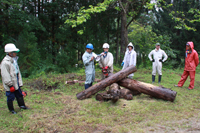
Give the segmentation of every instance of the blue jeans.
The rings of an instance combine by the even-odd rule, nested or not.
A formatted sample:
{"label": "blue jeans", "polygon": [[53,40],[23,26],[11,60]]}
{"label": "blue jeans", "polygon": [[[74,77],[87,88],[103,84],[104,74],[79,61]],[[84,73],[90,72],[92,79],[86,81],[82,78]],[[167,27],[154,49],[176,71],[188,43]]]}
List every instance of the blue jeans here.
{"label": "blue jeans", "polygon": [[[11,101],[14,101],[15,97],[17,98],[23,97],[22,91],[21,90],[20,87],[18,88],[18,90],[16,90],[14,92],[6,91],[6,96],[7,96],[7,102],[11,102]],[[17,81],[18,81],[18,76],[17,76]],[[19,86],[19,82],[18,82],[18,86]],[[18,75],[18,74],[17,74]]]}
{"label": "blue jeans", "polygon": [[15,92],[6,91],[7,101],[8,102],[14,101],[15,97],[18,98],[23,97],[22,91],[21,90],[19,86],[19,89],[14,91]]}

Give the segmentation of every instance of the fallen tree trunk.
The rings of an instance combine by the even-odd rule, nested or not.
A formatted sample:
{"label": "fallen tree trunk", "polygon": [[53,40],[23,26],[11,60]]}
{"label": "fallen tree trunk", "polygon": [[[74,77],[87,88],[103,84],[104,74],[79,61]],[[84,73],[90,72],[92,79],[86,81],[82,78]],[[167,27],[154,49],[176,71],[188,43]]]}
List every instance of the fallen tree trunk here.
{"label": "fallen tree trunk", "polygon": [[167,100],[173,102],[175,99],[177,92],[174,91],[170,89],[162,87],[152,85],[152,84],[142,82],[126,78],[124,79],[123,79],[117,82],[119,85],[124,87],[130,90],[136,90],[140,92],[151,96],[157,98]]}
{"label": "fallen tree trunk", "polygon": [[127,68],[120,71],[112,75],[107,78],[106,78],[98,83],[81,92],[77,94],[76,95],[79,100],[81,100],[85,99],[98,92],[101,90],[102,90],[106,87],[112,84],[113,83],[115,83],[124,78],[130,74],[137,71],[136,67],[133,66],[135,65],[132,65],[128,67]]}

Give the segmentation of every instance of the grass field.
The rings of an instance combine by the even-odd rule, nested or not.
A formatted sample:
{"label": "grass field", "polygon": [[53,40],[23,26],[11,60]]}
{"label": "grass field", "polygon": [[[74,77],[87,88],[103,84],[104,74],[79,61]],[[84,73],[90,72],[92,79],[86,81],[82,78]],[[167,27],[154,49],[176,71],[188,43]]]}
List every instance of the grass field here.
{"label": "grass field", "polygon": [[[64,133],[108,133],[108,132],[115,133],[138,133],[155,132],[159,133],[166,132],[172,133],[175,132],[200,132],[200,71],[196,72],[195,88],[192,90],[187,90],[189,83],[189,77],[182,88],[173,87],[180,79],[183,69],[179,70],[169,70],[163,68],[163,76],[161,85],[167,88],[170,88],[178,93],[174,102],[172,102],[151,98],[147,95],[142,94],[133,98],[133,100],[129,101],[121,99],[116,103],[114,104],[109,101],[101,103],[95,100],[95,96],[85,100],[77,100],[76,94],[84,89],[84,84],[76,84],[72,85],[64,84],[66,80],[85,80],[84,69],[82,69],[74,73],[58,75],[54,74],[44,75],[34,79],[24,79],[24,83],[23,90],[27,91],[28,95],[25,99],[26,105],[32,109],[29,110],[20,110],[15,99],[14,104],[17,115],[12,115],[7,108],[5,92],[3,90],[2,84],[0,84],[0,132],[4,133],[11,132],[21,133],[34,132],[42,132],[55,133],[59,132]],[[134,79],[145,82],[151,83],[151,69],[139,69],[135,74]],[[98,69],[96,73],[96,78],[100,78],[100,69]],[[119,71],[121,68],[115,68],[115,72]],[[154,85],[158,86],[161,84],[155,83]],[[157,75],[156,80],[157,82],[158,77]]]}

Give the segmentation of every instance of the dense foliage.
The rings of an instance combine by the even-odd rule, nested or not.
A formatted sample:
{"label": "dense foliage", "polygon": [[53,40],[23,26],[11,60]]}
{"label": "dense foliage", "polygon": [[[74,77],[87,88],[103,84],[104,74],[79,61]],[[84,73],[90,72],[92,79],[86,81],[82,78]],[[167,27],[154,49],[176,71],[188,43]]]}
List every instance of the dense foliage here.
{"label": "dense foliage", "polygon": [[[62,73],[71,71],[75,67],[75,63],[81,65],[81,58],[87,43],[92,43],[95,48],[94,52],[98,53],[102,52],[102,45],[106,42],[110,44],[110,50],[114,55],[116,64],[120,64],[123,58],[126,47],[129,41],[133,42],[135,49],[138,54],[138,66],[145,67],[150,65],[147,55],[155,46],[156,41],[161,43],[161,48],[165,50],[169,57],[167,65],[172,68],[179,67],[184,58],[185,43],[188,41],[194,41],[196,51],[200,49],[198,45],[199,40],[198,36],[199,24],[197,20],[198,18],[198,14],[199,2],[193,0],[192,2],[188,0],[180,2],[175,2],[171,3],[171,0],[167,0],[164,2],[160,0],[157,7],[150,4],[150,0],[97,0],[96,1],[90,0],[85,1],[75,0],[2,0],[0,6],[0,58],[1,60],[5,56],[4,49],[5,44],[9,42],[16,44],[20,49],[19,57],[20,57],[19,63],[23,75],[27,77],[31,75],[45,72],[56,71]],[[186,16],[182,17],[179,17],[180,14]],[[189,21],[180,21],[187,19]]]}

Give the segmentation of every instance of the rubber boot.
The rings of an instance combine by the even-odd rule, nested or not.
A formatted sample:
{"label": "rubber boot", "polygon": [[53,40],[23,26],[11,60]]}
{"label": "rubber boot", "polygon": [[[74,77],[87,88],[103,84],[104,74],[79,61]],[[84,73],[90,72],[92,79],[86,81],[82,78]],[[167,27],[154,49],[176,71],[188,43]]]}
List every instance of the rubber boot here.
{"label": "rubber boot", "polygon": [[161,79],[162,75],[159,75],[158,82],[159,84],[161,81]]}
{"label": "rubber boot", "polygon": [[7,105],[9,110],[12,114],[16,114],[15,110],[14,112],[13,101],[7,101]]}
{"label": "rubber boot", "polygon": [[90,86],[90,84],[85,84],[85,90],[89,88]]}
{"label": "rubber boot", "polygon": [[152,83],[156,82],[155,81],[155,75],[152,75]]}
{"label": "rubber boot", "polygon": [[17,102],[19,107],[22,109],[29,109],[29,108],[25,106],[24,100],[23,97],[19,97],[21,98],[17,98]]}

